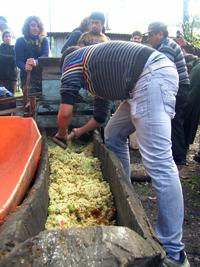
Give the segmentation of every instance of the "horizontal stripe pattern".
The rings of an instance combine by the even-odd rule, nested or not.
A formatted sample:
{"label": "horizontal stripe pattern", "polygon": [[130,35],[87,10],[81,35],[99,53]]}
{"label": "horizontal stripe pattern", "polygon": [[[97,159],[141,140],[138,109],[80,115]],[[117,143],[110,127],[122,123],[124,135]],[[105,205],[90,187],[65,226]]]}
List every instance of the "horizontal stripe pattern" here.
{"label": "horizontal stripe pattern", "polygon": [[164,54],[176,65],[177,71],[179,75],[179,83],[182,84],[189,84],[190,82],[185,60],[183,53],[180,47],[175,41],[168,37],[166,37],[157,49],[158,51],[163,53]]}
{"label": "horizontal stripe pattern", "polygon": [[129,93],[133,88],[135,83],[139,77],[150,54],[154,51],[152,48],[131,42],[114,41],[112,42],[104,43],[80,49],[66,56],[64,63],[62,78],[61,80],[62,84],[61,93],[68,90],[72,91],[73,89],[76,95],[79,86],[85,87],[94,95],[110,100],[125,99],[129,98]]}

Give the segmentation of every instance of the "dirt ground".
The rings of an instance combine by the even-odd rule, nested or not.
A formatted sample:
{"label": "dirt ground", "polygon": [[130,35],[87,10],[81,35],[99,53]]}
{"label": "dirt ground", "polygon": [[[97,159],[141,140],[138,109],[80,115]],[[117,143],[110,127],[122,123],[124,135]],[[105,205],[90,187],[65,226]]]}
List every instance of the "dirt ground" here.
{"label": "dirt ground", "polygon": [[[200,267],[200,164],[195,162],[193,159],[194,154],[198,151],[198,142],[199,130],[197,136],[193,145],[191,145],[187,158],[189,165],[182,168],[179,172],[183,190],[185,207],[185,216],[183,230],[183,242],[185,243],[185,247],[191,267]],[[155,193],[152,188],[150,182],[133,182],[133,186],[137,192],[149,219],[153,226],[155,225],[157,210],[156,200]],[[138,150],[131,150],[131,157],[132,169],[136,170],[143,168],[140,155]]]}

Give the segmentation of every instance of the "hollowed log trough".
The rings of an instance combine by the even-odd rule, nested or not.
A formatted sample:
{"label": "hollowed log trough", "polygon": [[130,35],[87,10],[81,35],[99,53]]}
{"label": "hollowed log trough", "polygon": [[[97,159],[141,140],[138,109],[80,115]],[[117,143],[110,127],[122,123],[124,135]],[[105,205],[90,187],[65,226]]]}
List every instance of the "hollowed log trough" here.
{"label": "hollowed log trough", "polygon": [[160,265],[164,256],[164,252],[157,239],[137,195],[132,186],[127,181],[120,162],[113,153],[108,150],[103,143],[99,133],[96,131],[93,138],[94,148],[94,156],[99,158],[102,164],[102,172],[105,179],[109,184],[114,197],[115,205],[117,212],[117,226],[98,226],[82,228],[72,228],[60,230],[43,231],[47,215],[48,201],[48,158],[45,144],[35,183],[24,201],[17,211],[9,216],[7,220],[0,229],[0,267],[4,267],[13,266],[17,267],[30,266],[38,267],[43,266],[64,266],[68,267],[83,266],[107,267],[122,266],[155,267]]}

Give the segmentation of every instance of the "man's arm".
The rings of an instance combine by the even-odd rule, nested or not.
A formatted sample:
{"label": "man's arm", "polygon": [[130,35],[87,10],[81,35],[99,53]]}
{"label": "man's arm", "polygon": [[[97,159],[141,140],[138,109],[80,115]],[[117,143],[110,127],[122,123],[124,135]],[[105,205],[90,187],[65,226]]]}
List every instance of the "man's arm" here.
{"label": "man's arm", "polygon": [[57,131],[56,137],[67,140],[67,130],[70,124],[72,116],[73,109],[73,105],[67,104],[60,104],[58,116],[58,133]]}
{"label": "man's arm", "polygon": [[73,131],[76,138],[78,138],[82,135],[93,130],[97,129],[101,124],[97,122],[94,118],[93,118],[89,120],[86,124],[79,128],[75,128],[71,131]]}
{"label": "man's arm", "polygon": [[109,112],[110,102],[107,100],[101,98],[95,97],[94,102],[94,111],[93,118],[89,120],[86,124],[79,128],[74,128],[73,131],[75,135],[76,138],[80,137],[83,134],[96,129],[104,123],[106,119]]}

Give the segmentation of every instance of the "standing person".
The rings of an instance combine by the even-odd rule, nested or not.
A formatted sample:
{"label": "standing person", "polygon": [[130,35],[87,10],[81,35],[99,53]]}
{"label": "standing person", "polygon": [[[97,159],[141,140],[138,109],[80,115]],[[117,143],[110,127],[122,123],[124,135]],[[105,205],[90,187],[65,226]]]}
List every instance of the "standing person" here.
{"label": "standing person", "polygon": [[62,71],[61,84],[61,103],[58,115],[58,132],[52,140],[63,147],[67,145],[67,130],[71,122],[73,107],[82,84],[94,97],[94,116],[83,126],[74,130],[75,137],[77,137],[100,126],[105,121],[108,110],[109,100],[123,100],[105,128],[105,142],[107,147],[114,152],[121,162],[127,177],[127,181],[131,187],[130,174],[130,158],[127,137],[136,130],[136,133],[140,151],[146,171],[152,177],[152,184],[156,191],[158,203],[158,219],[156,229],[157,235],[167,253],[162,266],[183,266],[187,267],[190,266],[184,251],[184,246],[182,242],[183,206],[183,196],[177,168],[172,157],[171,144],[171,120],[175,113],[175,98],[178,88],[178,75],[175,65],[163,54],[147,46],[129,42],[111,42],[85,47],[71,53],[65,57]]}
{"label": "standing person", "polygon": [[[179,76],[179,89],[176,98],[176,114],[172,122],[172,146],[173,156],[175,161],[177,165],[186,165],[187,145],[185,139],[183,123],[184,123],[183,114],[184,108],[186,104],[188,95],[190,90],[190,85],[189,77],[184,56],[180,46],[173,40],[168,37],[168,32],[167,27],[164,23],[160,22],[152,22],[148,27],[148,40],[151,46],[161,52],[165,54],[171,61],[175,63]],[[167,88],[163,86],[163,90],[167,90]]]}
{"label": "standing person", "polygon": [[0,46],[0,86],[4,86],[7,89],[13,94],[15,93],[17,77],[17,70],[15,60],[14,46],[12,44],[12,39],[13,35],[10,30],[9,31],[8,29],[3,32],[2,37],[3,42]]}
{"label": "standing person", "polygon": [[142,43],[142,33],[139,31],[134,31],[131,36],[130,42],[131,40],[131,42]]}
{"label": "standing person", "polygon": [[80,26],[74,29],[70,34],[66,40],[62,49],[61,51],[62,55],[64,52],[68,47],[77,45],[78,41],[82,34],[89,31],[90,29],[90,22],[88,17],[85,18],[81,21]]}
{"label": "standing person", "polygon": [[47,38],[44,35],[44,29],[43,24],[40,18],[36,16],[30,16],[25,21],[22,29],[22,33],[24,37],[17,38],[15,46],[16,62],[17,66],[20,70],[21,86],[23,90],[26,83],[27,71],[31,71],[30,93],[32,93],[40,91],[42,86],[41,81],[41,70],[38,65],[38,57],[49,57],[49,46]]}
{"label": "standing person", "polygon": [[104,14],[100,12],[93,12],[89,17],[90,25],[91,29],[90,31],[83,34],[81,36],[78,42],[78,45],[82,47],[85,46],[106,42],[110,41],[110,40],[103,32],[104,28],[105,18]]}

